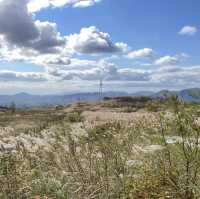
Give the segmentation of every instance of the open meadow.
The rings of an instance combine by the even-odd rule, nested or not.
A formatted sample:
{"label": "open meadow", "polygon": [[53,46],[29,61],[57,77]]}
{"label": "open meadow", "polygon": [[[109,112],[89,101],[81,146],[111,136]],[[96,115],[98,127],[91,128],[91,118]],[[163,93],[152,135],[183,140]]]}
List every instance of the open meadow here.
{"label": "open meadow", "polygon": [[37,0],[0,0],[0,199],[200,199],[200,44],[200,0]]}
{"label": "open meadow", "polygon": [[108,99],[100,103],[79,103],[66,107],[28,109],[24,110],[17,109],[13,111],[1,112],[0,118],[0,198],[39,199],[109,199],[135,199],[162,199],[167,198],[188,199],[199,198],[200,168],[200,148],[199,144],[200,128],[198,121],[198,105],[190,105],[179,102],[175,99],[163,101],[154,101],[144,98],[120,98],[118,99]]}

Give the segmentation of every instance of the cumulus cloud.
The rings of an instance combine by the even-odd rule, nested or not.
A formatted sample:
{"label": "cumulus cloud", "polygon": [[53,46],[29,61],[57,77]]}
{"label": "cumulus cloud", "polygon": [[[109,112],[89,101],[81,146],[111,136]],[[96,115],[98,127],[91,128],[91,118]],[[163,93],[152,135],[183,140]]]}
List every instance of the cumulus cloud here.
{"label": "cumulus cloud", "polygon": [[[200,84],[199,78],[200,74],[200,66],[196,66],[186,67],[172,65],[170,66],[162,66],[164,67],[149,70],[145,69],[136,69],[131,67],[125,68],[116,65],[108,62],[104,60],[98,61],[82,60],[78,60],[74,59],[70,64],[65,67],[47,67],[45,72],[38,73],[36,72],[21,72],[9,71],[5,70],[0,72],[0,80],[3,82],[11,82],[13,85],[13,82],[26,82],[36,86],[40,82],[48,87],[48,84],[63,85],[60,89],[64,89],[68,83],[73,86],[74,82],[79,85],[79,89],[84,89],[86,84],[89,86],[88,88],[95,90],[98,86],[98,82],[101,77],[104,81],[104,85],[107,85],[107,91],[114,85],[117,90],[123,89],[130,90],[134,88],[141,89],[147,89],[152,88],[156,89],[171,88],[171,87],[176,88],[194,87]],[[85,68],[80,66],[82,66],[81,63],[85,63]],[[49,89],[50,92],[53,92],[50,88]],[[58,90],[53,91],[55,92]]]}
{"label": "cumulus cloud", "polygon": [[60,52],[61,50],[60,48],[64,47],[65,43],[65,39],[61,37],[59,32],[57,32],[57,26],[55,23],[45,22],[35,21],[35,24],[39,32],[39,37],[32,42],[31,41],[30,47],[40,52],[41,53],[53,53]]}
{"label": "cumulus cloud", "polygon": [[71,80],[75,79],[91,81],[98,81],[102,76],[104,77],[104,81],[144,81],[148,79],[149,78],[149,74],[143,71],[140,71],[132,69],[123,69],[111,68],[107,68],[106,71],[103,72],[103,75],[102,74],[100,75],[102,72],[99,68],[94,68],[91,70],[87,70],[81,71],[77,70],[63,71],[57,71],[56,75],[61,75],[62,79],[65,80]]}
{"label": "cumulus cloud", "polygon": [[[99,61],[91,61],[91,68],[87,67],[86,68],[82,67],[78,68],[78,61],[76,64],[76,68],[71,67],[61,68],[56,68],[58,69],[53,68],[52,70],[48,71],[49,75],[54,76],[62,81],[68,80],[89,81],[98,81],[101,77],[106,82],[135,82],[136,84],[152,86],[158,87],[159,86],[173,86],[175,83],[178,86],[183,87],[188,84],[189,85],[194,85],[200,82],[199,78],[200,72],[200,66],[187,67],[183,67],[175,65],[167,66],[162,66],[164,67],[149,70],[145,69],[136,69],[131,67],[127,68],[117,66],[113,63],[108,62],[104,60]],[[85,61],[86,65],[90,65],[89,61]],[[81,61],[80,64],[81,66]]]}
{"label": "cumulus cloud", "polygon": [[187,35],[192,36],[196,34],[197,32],[197,28],[193,26],[184,26],[179,32],[180,35]]}
{"label": "cumulus cloud", "polygon": [[134,51],[132,51],[128,53],[127,57],[131,59],[145,58],[149,58],[152,57],[154,52],[153,49],[147,48],[143,48],[145,49],[141,49]]}
{"label": "cumulus cloud", "polygon": [[98,80],[101,78],[108,79],[112,76],[113,77],[116,73],[117,70],[114,64],[113,63],[109,63],[103,60],[98,61],[82,60],[72,59],[70,64],[67,67],[47,68],[47,72],[51,75],[55,76],[61,79],[62,80],[70,80],[74,79],[85,80]]}
{"label": "cumulus cloud", "polygon": [[62,67],[67,66],[71,64],[71,60],[67,57],[62,56],[58,55],[50,55],[52,56],[46,55],[42,55],[44,56],[39,56],[32,60],[33,63],[37,65],[40,65],[48,67]]}
{"label": "cumulus cloud", "polygon": [[23,50],[31,49],[40,53],[54,53],[59,51],[59,49],[65,45],[65,39],[61,37],[59,32],[57,31],[57,27],[55,23],[35,21],[33,15],[29,13],[26,6],[27,0],[4,0],[0,2],[0,35],[2,35],[4,39],[10,47],[10,49],[17,48],[15,47],[23,48]]}
{"label": "cumulus cloud", "polygon": [[[99,60],[101,61],[91,61],[92,66],[83,68],[85,67],[80,68],[78,67],[78,63],[76,63],[76,68],[73,66],[72,68],[69,64],[69,66],[64,68],[49,68],[48,67],[47,72],[51,75],[61,79],[59,80],[79,80],[94,81],[98,81],[100,78],[106,81],[144,81],[148,80],[150,76],[150,72],[149,71],[141,70],[130,68],[123,68],[123,69],[118,67],[113,63],[108,62],[104,60]],[[90,62],[88,61],[89,62],[85,62],[86,66],[89,66]],[[75,65],[72,61],[71,65]]]}
{"label": "cumulus cloud", "polygon": [[162,65],[166,66],[171,65],[176,65],[178,64],[186,58],[187,58],[190,56],[184,53],[181,53],[183,54],[173,56],[169,56],[169,55],[158,58],[160,59],[155,60],[155,65],[164,66]]}
{"label": "cumulus cloud", "polygon": [[97,3],[101,1],[102,0],[30,0],[30,2],[28,4],[28,8],[29,12],[35,12],[39,11],[44,8],[51,7],[55,8],[56,7],[70,6],[84,8],[82,7],[87,7],[92,6]]}
{"label": "cumulus cloud", "polygon": [[35,25],[33,17],[30,13],[29,15],[26,5],[26,0],[4,0],[0,2],[0,34],[4,35],[7,40],[11,43],[18,45],[28,45],[29,42],[39,37],[39,32],[36,26]]}
{"label": "cumulus cloud", "polygon": [[167,66],[169,67],[165,67],[161,68],[153,73],[152,76],[152,81],[157,82],[161,84],[166,84],[166,85],[170,84],[172,86],[176,84],[178,84],[182,86],[183,87],[187,87],[185,86],[199,84],[200,82],[199,78],[200,72],[200,66],[185,67],[171,66]]}
{"label": "cumulus cloud", "polygon": [[94,68],[97,66],[98,61],[94,60],[90,60],[80,59],[72,58],[71,60],[71,64],[69,65],[68,66],[69,69],[75,69],[82,70]]}
{"label": "cumulus cloud", "polygon": [[151,77],[151,72],[147,70],[141,70],[129,68],[125,68],[123,69],[119,69],[118,72],[119,80],[128,81],[149,81]]}
{"label": "cumulus cloud", "polygon": [[[35,20],[35,15],[29,12],[27,6],[28,0],[0,0],[0,60],[13,61],[22,61],[46,66],[69,65],[70,57],[74,54],[85,54],[90,55],[106,53],[121,53],[127,51],[128,45],[122,42],[113,43],[108,33],[100,32],[96,27],[82,28],[79,34],[72,34],[68,36],[63,36],[58,32],[56,23],[51,23],[53,22]],[[73,3],[73,4],[81,2],[75,0],[71,1],[68,0],[64,3]],[[59,1],[54,2],[50,1],[52,5],[59,6]],[[37,5],[45,4],[45,1],[41,0],[41,3],[37,2]],[[93,0],[94,4],[98,2],[98,0]]]}
{"label": "cumulus cloud", "polygon": [[157,65],[174,65],[178,64],[180,60],[179,59],[178,57],[174,56],[165,56],[163,57],[162,57],[156,60],[155,63]]}
{"label": "cumulus cloud", "polygon": [[109,34],[107,33],[102,32],[94,26],[93,26],[86,28],[82,28],[79,34],[72,34],[66,37],[67,41],[67,47],[73,51],[84,54],[92,54],[111,53],[124,52],[127,50],[128,46],[127,44],[121,42],[115,43],[112,42]]}
{"label": "cumulus cloud", "polygon": [[[193,85],[200,83],[199,77],[200,73],[200,67],[178,67],[177,65],[188,56],[184,54],[169,56],[164,56],[154,61],[154,64],[162,67],[150,70],[142,69],[136,69],[132,67],[117,66],[116,64],[103,60],[99,61],[91,60],[79,60],[76,55],[89,55],[106,54],[119,57],[117,53],[126,54],[128,58],[135,59],[152,57],[154,52],[151,48],[146,48],[128,52],[129,48],[128,45],[122,42],[114,42],[109,34],[101,31],[94,26],[82,28],[79,33],[67,36],[63,36],[58,32],[56,24],[46,21],[35,20],[34,14],[32,13],[46,7],[60,7],[64,5],[68,5],[78,7],[90,6],[98,2],[98,0],[32,0],[31,3],[35,3],[38,7],[33,7],[30,13],[30,3],[27,8],[28,0],[0,0],[0,60],[29,62],[38,65],[44,66],[45,71],[40,73],[32,72],[19,72],[4,70],[0,71],[0,82],[25,82],[34,83],[41,82],[47,84],[53,80],[58,82],[73,81],[84,82],[82,81],[97,82],[101,76],[107,82],[111,85],[114,81],[125,85],[127,81],[133,83],[129,85],[151,86],[168,85]],[[194,27],[186,27],[179,34],[184,34],[193,35],[198,31]],[[66,87],[66,82],[62,84]]]}
{"label": "cumulus cloud", "polygon": [[18,72],[5,70],[1,70],[3,71],[0,71],[0,80],[3,81],[22,81],[35,82],[46,81],[48,79],[48,75],[44,73],[27,72]]}
{"label": "cumulus cloud", "polygon": [[78,7],[82,8],[92,6],[96,3],[100,2],[102,0],[88,0],[82,1],[84,0],[80,0],[73,4],[74,7]]}

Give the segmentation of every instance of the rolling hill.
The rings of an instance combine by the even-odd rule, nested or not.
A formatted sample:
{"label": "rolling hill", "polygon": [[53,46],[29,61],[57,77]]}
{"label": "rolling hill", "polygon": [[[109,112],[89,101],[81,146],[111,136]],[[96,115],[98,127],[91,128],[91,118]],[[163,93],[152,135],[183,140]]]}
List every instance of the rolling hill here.
{"label": "rolling hill", "polygon": [[[9,106],[13,103],[15,103],[17,107],[22,108],[26,108],[40,106],[46,106],[65,105],[76,102],[81,101],[88,101],[90,102],[99,100],[99,96],[97,92],[91,93],[78,93],[74,94],[56,95],[33,95],[26,93],[22,92],[24,93],[20,93],[13,95],[0,95],[0,106]],[[156,93],[145,91],[138,92],[130,94],[131,93],[123,92],[105,92],[102,94],[102,98],[107,97],[129,96],[137,97],[138,96],[148,96],[154,98],[162,98],[169,97],[173,95],[176,95],[181,99],[187,102],[193,102],[200,103],[200,88],[193,88],[191,89],[187,89],[179,91],[175,91],[163,90]]]}

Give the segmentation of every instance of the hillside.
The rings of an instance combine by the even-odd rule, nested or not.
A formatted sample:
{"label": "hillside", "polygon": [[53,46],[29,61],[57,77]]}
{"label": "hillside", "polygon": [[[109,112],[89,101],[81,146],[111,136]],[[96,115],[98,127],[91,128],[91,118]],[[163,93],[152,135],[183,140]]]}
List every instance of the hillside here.
{"label": "hillside", "polygon": [[[33,95],[26,93],[19,93],[15,95],[0,95],[0,105],[3,106],[9,106],[13,103],[15,103],[17,107],[23,108],[30,107],[38,107],[36,106],[45,107],[59,105],[65,105],[76,102],[81,101],[86,101],[90,102],[99,100],[99,94],[97,93],[80,93],[64,95]],[[128,94],[124,92],[105,92],[107,93],[103,93],[102,97],[108,96],[110,97],[121,96],[125,96]]]}
{"label": "hillside", "polygon": [[186,89],[179,91],[174,91],[164,90],[157,93],[152,96],[153,97],[164,98],[169,97],[175,95],[179,97],[179,99],[180,99],[186,102],[193,102],[200,103],[200,89],[198,88],[192,88],[190,89]]}
{"label": "hillside", "polygon": [[[0,95],[0,105],[3,106],[10,106],[14,102],[16,106],[20,108],[33,107],[45,107],[59,105],[65,105],[80,101],[93,102],[99,101],[100,97],[99,98],[99,94],[94,92],[95,93],[77,93],[73,94],[57,95],[33,95],[26,93],[20,93],[13,95]],[[132,94],[131,94],[124,92],[104,92],[101,98],[108,97],[129,96],[127,95],[136,96],[147,96],[152,95],[152,92],[140,92]]]}
{"label": "hillside", "polygon": [[[19,94],[11,95],[0,95],[0,106],[9,106],[13,103],[15,103],[17,107],[23,108],[30,107],[44,107],[60,105],[65,105],[80,101],[91,102],[95,102],[99,101],[99,94],[97,93],[77,93],[73,94],[55,95],[33,95],[26,93],[17,93]],[[186,102],[193,102],[200,103],[200,89],[198,88],[195,88],[191,89],[187,89],[179,91],[175,91],[163,90],[156,93],[145,91],[138,92],[134,93],[118,92],[105,92],[102,94],[102,98],[107,97],[134,96],[132,97],[147,96],[153,98],[151,99],[158,98],[164,98],[169,97],[173,95],[176,95],[181,99]]]}
{"label": "hillside", "polygon": [[[97,199],[101,198],[120,199],[126,198],[137,199],[184,198],[191,199],[200,197],[198,189],[200,184],[199,157],[200,152],[199,141],[199,106],[195,104],[184,105],[177,101],[154,99],[147,97],[111,97],[104,101],[89,103],[75,103],[65,107],[55,108],[18,109],[0,113],[0,160],[1,164],[0,171],[0,198],[32,199],[74,199]],[[187,192],[189,187],[191,191]]]}

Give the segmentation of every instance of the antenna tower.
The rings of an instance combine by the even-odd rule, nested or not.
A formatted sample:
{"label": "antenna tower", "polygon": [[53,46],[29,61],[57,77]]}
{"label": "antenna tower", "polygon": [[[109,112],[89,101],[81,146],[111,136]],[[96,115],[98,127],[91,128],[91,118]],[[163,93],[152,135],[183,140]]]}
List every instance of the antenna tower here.
{"label": "antenna tower", "polygon": [[100,78],[99,89],[99,100],[101,100],[103,96],[103,82],[102,78]]}

